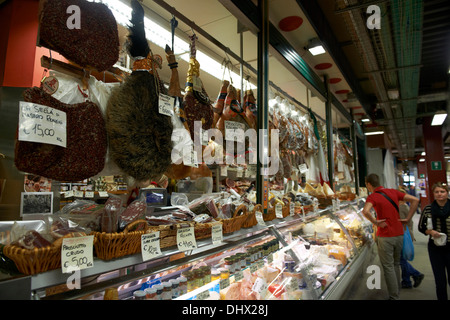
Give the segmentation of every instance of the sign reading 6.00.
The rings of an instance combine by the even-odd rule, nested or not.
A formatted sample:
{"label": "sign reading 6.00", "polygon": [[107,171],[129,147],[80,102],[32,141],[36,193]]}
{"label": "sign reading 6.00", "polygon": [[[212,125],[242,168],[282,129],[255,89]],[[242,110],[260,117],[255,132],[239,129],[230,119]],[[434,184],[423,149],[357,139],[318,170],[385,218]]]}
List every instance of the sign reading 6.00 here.
{"label": "sign reading 6.00", "polygon": [[21,101],[19,107],[19,133],[18,140],[22,141],[35,142],[50,144],[66,147],[66,113],[63,111],[39,104]]}

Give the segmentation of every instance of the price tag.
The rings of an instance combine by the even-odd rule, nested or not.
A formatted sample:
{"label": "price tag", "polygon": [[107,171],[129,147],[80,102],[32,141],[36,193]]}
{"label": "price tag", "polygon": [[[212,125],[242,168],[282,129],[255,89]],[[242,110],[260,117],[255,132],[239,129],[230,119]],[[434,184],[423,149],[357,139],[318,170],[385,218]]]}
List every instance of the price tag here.
{"label": "price tag", "polygon": [[74,192],[74,196],[77,197],[82,198],[84,197],[84,193],[83,191],[75,190]]}
{"label": "price tag", "polygon": [[237,177],[239,178],[243,177],[243,169],[242,167],[238,167],[237,170]]}
{"label": "price tag", "polygon": [[[226,279],[221,279],[219,283],[220,289],[221,290],[222,290],[230,286],[230,279],[228,278]],[[235,281],[239,281],[237,280],[236,279],[236,273],[235,275]]]}
{"label": "price tag", "polygon": [[202,145],[207,146],[209,142],[209,136],[208,131],[204,130],[202,130]]}
{"label": "price tag", "polygon": [[291,216],[295,215],[295,205],[294,203],[290,203],[290,214]]}
{"label": "price tag", "polygon": [[267,261],[269,264],[273,262],[273,253],[269,254],[267,257]]}
{"label": "price tag", "polygon": [[193,78],[193,89],[198,92],[202,92],[203,91],[202,89],[203,85],[201,79],[199,77],[195,76],[191,77]]}
{"label": "price tag", "polygon": [[267,281],[262,278],[258,277],[255,282],[252,288],[252,292],[253,291],[260,294],[262,300],[263,299],[267,293],[268,287]]}
{"label": "price tag", "polygon": [[276,218],[280,218],[279,219],[283,218],[282,211],[282,205],[278,203],[279,204],[276,204],[275,208]]}
{"label": "price tag", "polygon": [[264,261],[262,260],[260,260],[256,262],[257,268],[260,269],[264,267]]}
{"label": "price tag", "polygon": [[108,193],[105,191],[99,191],[99,197],[109,197]]}
{"label": "price tag", "polygon": [[257,169],[256,165],[248,165],[247,167],[246,174],[247,172],[247,177],[256,177],[256,173]]}
{"label": "price tag", "polygon": [[299,165],[299,170],[301,174],[305,173],[309,170],[308,169],[306,164],[303,164]]}
{"label": "price tag", "polygon": [[185,228],[179,228],[177,231],[177,242],[178,250],[182,251],[186,251],[196,249],[197,247],[196,239],[195,238],[194,227],[189,227]]}
{"label": "price tag", "polygon": [[72,197],[74,196],[74,191],[72,190],[70,190],[64,193],[65,198]]}
{"label": "price tag", "polygon": [[93,259],[93,244],[94,236],[86,236],[82,237],[64,238],[61,248],[61,259],[62,273],[68,273],[72,272],[76,270],[80,270],[90,268],[94,266]]}
{"label": "price tag", "polygon": [[193,167],[198,168],[198,165],[197,152],[193,150],[191,150],[190,153],[183,153],[183,159],[184,165]]}
{"label": "price tag", "polygon": [[141,235],[141,249],[142,257],[143,261],[146,261],[162,255],[161,249],[160,246],[160,231],[150,233]]}
{"label": "price tag", "polygon": [[212,225],[212,229],[211,233],[212,243],[216,245],[222,243],[223,239],[223,228],[221,223],[216,223]]}
{"label": "price tag", "polygon": [[227,168],[229,167],[225,166],[221,166],[220,169],[220,175],[223,176],[227,176]]}
{"label": "price tag", "polygon": [[250,265],[250,272],[253,273],[257,271],[258,270],[258,266],[257,263],[254,263]]}
{"label": "price tag", "polygon": [[255,215],[258,225],[266,226],[266,224],[263,218],[263,213],[261,211],[257,211],[256,210]]}
{"label": "price tag", "polygon": [[28,102],[20,101],[19,106],[19,119],[18,140],[32,142],[37,142],[47,144],[57,145],[65,148],[67,143],[66,130],[66,124],[67,120],[65,112],[46,106]]}
{"label": "price tag", "polygon": [[209,298],[210,296],[209,290],[206,290],[202,292],[197,295],[195,300],[205,300]]}
{"label": "price tag", "polygon": [[245,137],[245,126],[243,123],[232,121],[227,121],[226,119],[225,124],[225,140],[238,141],[244,141]]}
{"label": "price tag", "polygon": [[244,275],[242,271],[239,271],[234,274],[234,278],[235,282],[241,281],[244,277]]}
{"label": "price tag", "polygon": [[88,198],[94,198],[94,192],[92,191],[86,191],[85,193],[85,197]]}
{"label": "price tag", "polygon": [[175,98],[161,93],[159,95],[159,100],[158,104],[159,108],[159,113],[168,116],[173,116],[174,110]]}

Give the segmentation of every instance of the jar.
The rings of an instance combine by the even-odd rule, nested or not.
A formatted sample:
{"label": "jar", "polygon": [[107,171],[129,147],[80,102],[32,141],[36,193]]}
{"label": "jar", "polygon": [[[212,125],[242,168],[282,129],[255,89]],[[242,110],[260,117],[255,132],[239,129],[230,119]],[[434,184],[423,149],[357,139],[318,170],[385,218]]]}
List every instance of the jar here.
{"label": "jar", "polygon": [[206,284],[210,283],[211,281],[211,267],[209,266],[205,266],[201,268],[203,269],[203,283]]}
{"label": "jar", "polygon": [[146,294],[146,300],[157,300],[157,296],[156,291],[157,291],[155,287],[150,287],[152,288],[148,288],[144,290]]}
{"label": "jar", "polygon": [[146,298],[146,293],[142,290],[137,290],[133,292],[133,296],[134,300],[145,300]]}
{"label": "jar", "polygon": [[199,268],[194,270],[195,288],[198,288],[203,286],[204,285],[203,278],[203,273],[201,269]]}
{"label": "jar", "polygon": [[230,273],[228,269],[226,268],[222,268],[218,270],[220,270],[220,278],[223,279],[228,279],[230,275]]}
{"label": "jar", "polygon": [[163,283],[163,287],[162,300],[171,300],[172,298],[172,285],[169,281]]}
{"label": "jar", "polygon": [[183,276],[180,277],[176,279],[180,280],[179,281],[179,294],[180,296],[187,293],[187,278]]}
{"label": "jar", "polygon": [[245,265],[246,267],[250,266],[252,262],[251,259],[251,254],[247,252],[246,254],[245,252]]}
{"label": "jar", "polygon": [[172,299],[174,299],[178,297],[180,295],[179,290],[179,280],[177,279],[171,279],[170,282],[172,286]]}
{"label": "jar", "polygon": [[195,289],[194,276],[194,275],[193,271],[185,271],[187,272],[183,272],[183,276],[187,279],[187,288],[186,286],[187,292],[189,292]]}
{"label": "jar", "polygon": [[221,278],[220,275],[220,271],[216,269],[215,269],[211,271],[211,281],[213,281],[217,280]]}
{"label": "jar", "polygon": [[156,290],[156,299],[154,300],[162,300],[163,290],[164,289],[163,285],[159,284],[154,286]]}
{"label": "jar", "polygon": [[229,257],[228,257],[224,259],[225,261],[225,268],[229,270],[230,273],[234,272],[234,268],[235,268],[234,264],[234,260],[231,256]]}

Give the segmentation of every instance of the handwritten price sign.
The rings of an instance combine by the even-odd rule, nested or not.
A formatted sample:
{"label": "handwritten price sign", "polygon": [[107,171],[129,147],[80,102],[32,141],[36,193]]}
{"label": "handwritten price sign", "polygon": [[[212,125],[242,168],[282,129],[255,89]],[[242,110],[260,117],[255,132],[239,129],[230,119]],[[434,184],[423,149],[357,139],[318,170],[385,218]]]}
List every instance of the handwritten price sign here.
{"label": "handwritten price sign", "polygon": [[90,268],[94,266],[93,259],[93,240],[94,236],[86,236],[82,237],[78,237],[68,238],[63,239],[63,243],[61,249],[61,264],[63,273],[69,273],[75,270],[80,270]]}
{"label": "handwritten price sign", "polygon": [[37,142],[40,143],[51,144],[66,147],[67,142],[66,133],[66,113],[62,111],[46,106],[28,102],[20,101],[19,106],[19,135],[18,137],[19,141]]}
{"label": "handwritten price sign", "polygon": [[185,251],[192,250],[197,248],[197,245],[195,237],[194,227],[189,227],[185,228],[181,228],[177,230],[177,245],[179,250],[181,251]]}
{"label": "handwritten price sign", "polygon": [[142,235],[141,238],[142,257],[143,261],[146,261],[162,255],[161,249],[160,246],[160,233],[161,232],[157,231],[152,233]]}

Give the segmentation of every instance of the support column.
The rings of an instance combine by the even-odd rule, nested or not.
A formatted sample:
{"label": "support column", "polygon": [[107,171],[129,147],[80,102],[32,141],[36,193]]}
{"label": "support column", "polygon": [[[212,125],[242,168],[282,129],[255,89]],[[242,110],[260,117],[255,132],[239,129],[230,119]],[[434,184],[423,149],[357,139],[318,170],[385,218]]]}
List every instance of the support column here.
{"label": "support column", "polygon": [[325,75],[324,80],[326,91],[326,122],[327,144],[328,166],[328,175],[330,187],[334,190],[334,149],[333,151],[334,145],[333,139],[332,106],[332,96],[329,85],[328,77],[329,76]]}
{"label": "support column", "polygon": [[[264,150],[269,150],[268,114],[268,101],[269,79],[268,75],[269,47],[269,15],[268,4],[269,0],[258,0],[259,27],[258,40],[258,77],[257,81],[258,85],[257,96],[258,105],[257,116],[257,127],[259,131],[257,135],[258,156],[256,180],[257,202],[262,204],[264,209],[264,213],[267,213],[268,195],[268,177],[265,172],[268,165],[267,163],[265,167],[262,166],[260,154],[268,158],[269,154],[264,152]],[[265,134],[261,136],[260,132],[265,132]]]}
{"label": "support column", "polygon": [[426,155],[426,180],[428,199],[428,203],[431,203],[434,199],[431,188],[435,183],[440,182],[447,183],[446,170],[446,164],[444,156],[444,148],[442,134],[442,126],[431,126],[432,117],[424,118],[423,127],[424,144]]}

